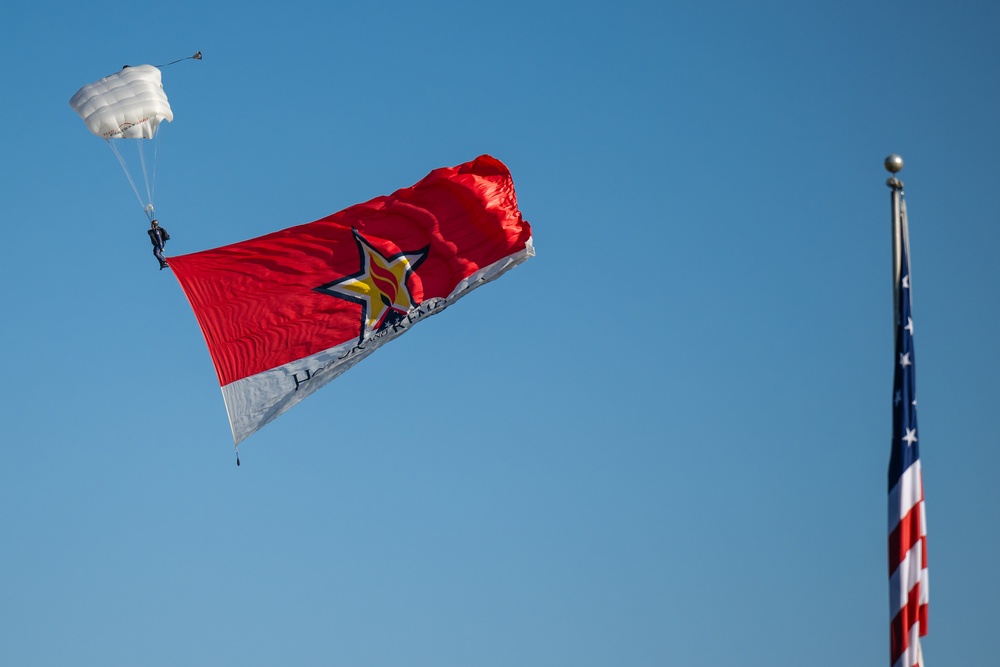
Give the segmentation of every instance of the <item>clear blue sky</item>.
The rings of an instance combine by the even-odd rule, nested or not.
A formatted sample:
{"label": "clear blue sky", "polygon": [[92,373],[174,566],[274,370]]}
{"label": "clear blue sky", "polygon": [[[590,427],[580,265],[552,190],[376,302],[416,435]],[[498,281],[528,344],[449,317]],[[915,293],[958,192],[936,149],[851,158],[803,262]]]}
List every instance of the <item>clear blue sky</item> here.
{"label": "clear blue sky", "polygon": [[[1000,226],[990,195],[998,183],[1000,8],[989,2],[421,2],[177,2],[139,4],[11,1],[0,7],[0,180],[3,382],[0,386],[0,655],[15,665],[682,666],[832,667],[888,664],[886,512],[892,369],[889,195],[882,158],[902,154],[910,223],[921,448],[928,507],[931,593],[927,665],[993,665],[998,519],[996,256]],[[169,62],[201,49],[205,58],[163,70],[176,121],[165,127],[158,163],[157,212],[173,236],[167,254],[198,251],[312,220],[415,182],[432,169],[491,153],[511,167],[523,212],[534,228],[538,256],[392,343],[244,443],[238,469],[218,382],[198,326],[173,275],[156,270],[142,212],[111,154],[66,104],[78,87],[129,64]]]}

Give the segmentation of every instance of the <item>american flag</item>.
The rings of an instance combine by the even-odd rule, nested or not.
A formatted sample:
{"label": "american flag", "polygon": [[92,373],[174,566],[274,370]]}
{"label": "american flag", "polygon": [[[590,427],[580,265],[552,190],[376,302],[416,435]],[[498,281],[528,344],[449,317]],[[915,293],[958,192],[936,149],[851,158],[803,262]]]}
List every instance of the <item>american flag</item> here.
{"label": "american flag", "polygon": [[921,466],[919,457],[915,389],[915,364],[911,307],[908,233],[905,203],[901,187],[892,192],[898,203],[898,220],[894,220],[899,250],[899,269],[897,277],[895,307],[895,358],[892,443],[888,477],[889,498],[888,509],[888,548],[890,581],[891,667],[923,666],[920,637],[927,634],[928,602],[928,583],[925,510]]}

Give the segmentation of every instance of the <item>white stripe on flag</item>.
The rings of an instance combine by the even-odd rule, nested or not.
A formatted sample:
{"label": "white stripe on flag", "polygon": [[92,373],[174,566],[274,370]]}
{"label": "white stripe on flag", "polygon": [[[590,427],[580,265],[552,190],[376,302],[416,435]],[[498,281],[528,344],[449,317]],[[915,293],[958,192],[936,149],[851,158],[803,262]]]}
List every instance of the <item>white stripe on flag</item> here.
{"label": "white stripe on flag", "polygon": [[[923,541],[918,541],[907,553],[897,569],[890,577],[890,591],[895,592],[897,596],[890,596],[890,618],[895,618],[901,608],[907,604],[909,593],[916,584],[920,583],[927,571],[922,562],[922,555]],[[921,588],[921,603],[926,602],[926,592]]]}
{"label": "white stripe on flag", "polygon": [[889,511],[888,520],[888,530],[890,534],[895,530],[902,518],[923,499],[922,487],[921,466],[919,458],[902,474],[898,482],[889,493],[888,504]]}

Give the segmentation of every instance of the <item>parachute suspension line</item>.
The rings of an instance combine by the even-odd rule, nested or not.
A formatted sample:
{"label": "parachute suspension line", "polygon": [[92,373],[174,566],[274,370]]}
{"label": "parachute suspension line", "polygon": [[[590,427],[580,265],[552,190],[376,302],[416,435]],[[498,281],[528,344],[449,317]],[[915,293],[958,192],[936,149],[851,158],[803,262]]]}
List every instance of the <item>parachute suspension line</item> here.
{"label": "parachute suspension line", "polygon": [[[140,206],[146,209],[146,204],[144,204],[130,172],[126,161],[121,154],[116,144],[116,140],[108,139],[107,143],[111,148],[118,160],[121,167],[139,202]],[[151,215],[151,205],[150,207],[146,214]]]}
{"label": "parachute suspension line", "polygon": [[[153,207],[156,182],[156,171],[158,150],[161,134],[164,128],[160,127],[152,139],[147,140],[143,139],[138,140],[138,150],[144,179],[146,187],[147,203],[146,208],[148,213],[152,211]],[[147,164],[145,145],[147,141],[152,143],[152,156],[151,165]]]}
{"label": "parachute suspension line", "polygon": [[151,187],[149,201],[151,207],[154,200],[153,196],[155,192],[156,180],[156,168],[158,160],[158,151],[160,135],[162,131],[162,129],[156,133],[153,139],[153,165]]}
{"label": "parachute suspension line", "polygon": [[[143,174],[146,184],[148,202],[145,207],[145,212],[150,222],[155,218],[154,207],[154,199],[156,183],[156,170],[158,159],[158,151],[161,133],[163,132],[163,127],[160,127],[151,140],[139,140],[138,148],[140,156],[142,162]],[[151,141],[153,154],[152,156],[151,175],[147,173],[147,167],[145,159],[144,141]]]}
{"label": "parachute suspension line", "polygon": [[149,170],[147,164],[145,151],[142,138],[136,141],[136,143],[146,192],[146,198],[147,206],[152,206],[152,194]]}

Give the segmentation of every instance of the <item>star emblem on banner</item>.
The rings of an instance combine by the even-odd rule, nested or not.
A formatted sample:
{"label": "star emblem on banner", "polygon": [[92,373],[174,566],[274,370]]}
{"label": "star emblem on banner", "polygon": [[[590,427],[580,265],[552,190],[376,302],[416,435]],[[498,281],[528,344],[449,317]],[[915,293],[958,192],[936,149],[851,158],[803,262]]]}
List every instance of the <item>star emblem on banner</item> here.
{"label": "star emblem on banner", "polygon": [[415,303],[409,287],[409,279],[428,254],[429,246],[417,251],[402,252],[394,255],[384,255],[357,231],[352,230],[359,250],[361,266],[359,272],[313,288],[318,292],[360,304],[362,308],[360,341],[363,341],[373,333],[402,319],[411,309],[420,303]]}

